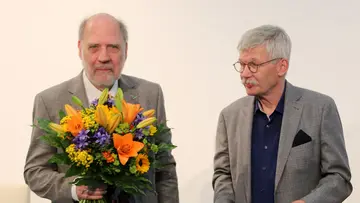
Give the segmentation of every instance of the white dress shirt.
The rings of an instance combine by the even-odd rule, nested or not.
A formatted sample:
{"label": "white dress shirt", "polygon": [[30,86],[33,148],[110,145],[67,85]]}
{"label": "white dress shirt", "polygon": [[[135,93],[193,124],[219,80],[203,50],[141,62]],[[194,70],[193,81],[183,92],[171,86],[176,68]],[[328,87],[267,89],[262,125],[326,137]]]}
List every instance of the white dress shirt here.
{"label": "white dress shirt", "polygon": [[[90,105],[93,100],[100,97],[100,96],[102,92],[93,85],[90,81],[86,75],[85,71],[83,71],[83,76],[84,86],[87,97],[89,104]],[[110,90],[109,89],[109,94],[113,96],[115,96],[118,88],[118,80],[116,80],[114,84]],[[79,201],[76,191],[76,185],[72,185],[71,191],[72,197],[75,201]]]}
{"label": "white dress shirt", "polygon": [[[83,71],[83,77],[84,85],[87,97],[88,97],[89,105],[95,99],[100,97],[101,93],[101,91],[96,88],[90,81],[86,75],[85,71]],[[118,80],[116,80],[114,84],[110,90],[109,89],[109,94],[113,96],[115,96],[117,91],[118,85]]]}

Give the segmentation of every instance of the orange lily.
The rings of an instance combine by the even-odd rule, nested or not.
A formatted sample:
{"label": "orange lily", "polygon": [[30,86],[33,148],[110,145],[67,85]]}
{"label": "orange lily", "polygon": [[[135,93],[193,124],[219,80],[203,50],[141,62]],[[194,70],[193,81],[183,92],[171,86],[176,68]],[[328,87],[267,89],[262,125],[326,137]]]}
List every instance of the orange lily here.
{"label": "orange lily", "polygon": [[65,110],[67,114],[68,115],[72,117],[77,116],[75,117],[80,117],[81,119],[81,113],[68,104],[65,104]]}
{"label": "orange lily", "polygon": [[137,156],[139,151],[144,147],[144,144],[140,142],[134,141],[133,140],[133,135],[130,133],[126,134],[122,136],[118,134],[114,133],[113,136],[114,146],[116,149],[117,150],[119,159],[122,165],[125,165],[130,157],[135,157]]}
{"label": "orange lily", "polygon": [[143,108],[141,108],[140,104],[135,104],[127,103],[124,99],[122,102],[123,107],[124,121],[124,122],[130,124],[133,122],[136,117],[136,116],[139,112],[143,110]]}
{"label": "orange lily", "polygon": [[73,136],[77,136],[79,133],[83,128],[83,124],[81,114],[80,112],[76,110],[71,106],[67,104],[65,104],[65,110],[68,116],[70,116],[70,118],[67,123],[67,130],[69,130]]}
{"label": "orange lily", "polygon": [[83,123],[81,117],[76,117],[77,116],[73,117],[70,117],[72,118],[68,121],[67,126],[67,128],[71,133],[73,136],[77,136],[79,133],[83,128]]}

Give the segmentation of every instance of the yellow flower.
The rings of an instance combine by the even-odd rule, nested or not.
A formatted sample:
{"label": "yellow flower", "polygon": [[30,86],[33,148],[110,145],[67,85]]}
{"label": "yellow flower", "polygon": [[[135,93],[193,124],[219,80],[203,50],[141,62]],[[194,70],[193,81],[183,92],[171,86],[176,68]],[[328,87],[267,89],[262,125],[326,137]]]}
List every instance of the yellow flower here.
{"label": "yellow flower", "polygon": [[90,108],[86,108],[84,111],[83,109],[81,113],[83,117],[87,115],[89,115],[87,116],[91,115],[95,113],[95,109]]}
{"label": "yellow flower", "polygon": [[92,116],[86,115],[84,115],[83,120],[84,126],[86,129],[90,129],[96,127],[96,123],[94,119],[93,120]]}
{"label": "yellow flower", "polygon": [[149,170],[150,166],[150,163],[147,155],[143,154],[139,154],[136,158],[136,167],[137,171],[141,173],[141,174],[145,173]]}
{"label": "yellow flower", "polygon": [[77,163],[77,166],[83,165],[84,166],[87,168],[90,167],[90,164],[93,163],[94,159],[92,155],[87,152],[89,151],[77,151],[75,148],[75,144],[70,144],[66,149],[67,154],[68,152],[68,157],[69,157],[71,161]]}
{"label": "yellow flower", "polygon": [[90,165],[93,161],[94,160],[92,155],[88,154],[88,152],[86,151],[79,151],[76,158],[77,160],[77,164],[78,166],[83,165],[87,168],[91,166]]}
{"label": "yellow flower", "polygon": [[68,132],[68,125],[69,124],[66,123],[62,124],[63,128],[64,131],[67,132]]}
{"label": "yellow flower", "polygon": [[62,125],[67,123],[71,118],[70,116],[67,116],[63,117],[60,121],[61,126]]}
{"label": "yellow flower", "polygon": [[75,159],[76,153],[75,148],[75,144],[72,144],[68,146],[65,151],[67,152],[69,157],[71,161],[74,161]]}
{"label": "yellow flower", "polygon": [[104,127],[105,127],[109,124],[106,122],[108,122],[110,115],[109,108],[107,106],[103,105],[98,105],[96,108],[94,120],[100,125]]}
{"label": "yellow flower", "polygon": [[151,125],[149,126],[150,136],[152,136],[157,132],[157,128],[155,126]]}

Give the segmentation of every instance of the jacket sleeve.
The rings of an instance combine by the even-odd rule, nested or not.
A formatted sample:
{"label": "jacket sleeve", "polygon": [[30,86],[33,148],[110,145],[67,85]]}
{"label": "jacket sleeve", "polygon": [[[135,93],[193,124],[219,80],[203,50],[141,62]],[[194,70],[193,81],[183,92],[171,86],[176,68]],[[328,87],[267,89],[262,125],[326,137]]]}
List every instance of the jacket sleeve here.
{"label": "jacket sleeve", "polygon": [[[157,155],[164,167],[156,170],[155,181],[156,179],[156,189],[158,196],[158,203],[179,203],[179,199],[178,184],[176,168],[176,163],[171,151],[169,152],[161,152]],[[156,108],[158,122],[166,122],[166,116],[164,100],[163,92],[159,84],[158,89],[158,95],[157,110]],[[170,131],[159,139],[163,142],[171,144],[172,143],[171,138],[172,136]]]}
{"label": "jacket sleeve", "polygon": [[[29,148],[27,154],[24,169],[24,178],[26,183],[33,192],[39,196],[53,201],[72,202],[71,189],[71,185],[68,183],[73,180],[75,177],[64,178],[65,174],[57,172],[57,167],[48,163],[49,158],[57,152],[56,148],[50,146],[42,142],[39,138],[43,135],[43,131],[37,127],[33,127],[31,136],[31,140]],[[40,95],[36,95],[33,108],[33,113],[32,115],[33,123],[37,125],[37,119],[40,118],[46,119],[50,119],[47,109],[43,100]]]}
{"label": "jacket sleeve", "polygon": [[323,110],[321,126],[321,170],[323,178],[320,181],[317,187],[309,194],[301,199],[308,203],[315,203],[319,202],[326,203],[343,202],[351,193],[353,189],[351,182],[350,184],[351,174],[345,144],[342,126],[339,114],[335,103],[333,99],[331,99],[324,105]]}
{"label": "jacket sleeve", "polygon": [[230,166],[229,154],[228,143],[225,120],[222,112],[219,117],[216,135],[216,144],[214,160],[214,170],[213,179],[212,183],[214,191],[214,203],[235,203],[235,199],[234,194],[232,181],[231,177]]}

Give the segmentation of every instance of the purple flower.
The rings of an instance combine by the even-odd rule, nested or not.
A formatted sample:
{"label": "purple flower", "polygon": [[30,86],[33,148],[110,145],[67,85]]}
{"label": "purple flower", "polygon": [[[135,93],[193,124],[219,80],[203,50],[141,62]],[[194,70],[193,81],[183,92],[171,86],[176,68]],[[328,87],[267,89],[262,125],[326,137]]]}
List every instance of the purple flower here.
{"label": "purple flower", "polygon": [[73,140],[73,141],[76,145],[76,149],[78,149],[82,150],[86,148],[89,144],[89,136],[86,134],[90,131],[88,130],[82,130]]}
{"label": "purple flower", "polygon": [[108,99],[105,103],[104,105],[106,105],[110,107],[114,106],[115,105],[115,101],[113,99],[109,98]]}
{"label": "purple flower", "polygon": [[106,144],[109,144],[110,142],[110,136],[105,130],[103,127],[100,127],[96,133],[94,134],[94,138],[96,139],[95,143],[100,144],[98,145],[102,146]]}
{"label": "purple flower", "polygon": [[91,105],[95,106],[99,105],[98,104],[99,99],[94,99],[91,103]]}
{"label": "purple flower", "polygon": [[135,135],[134,139],[137,140],[141,140],[144,136],[143,132],[142,134],[142,129],[136,129],[134,133],[135,133]]}
{"label": "purple flower", "polygon": [[[115,105],[115,103],[114,99],[108,98],[108,100],[103,104],[108,106],[111,107]],[[99,105],[98,104],[99,99],[97,98],[95,99],[91,102],[91,105],[95,106]]]}
{"label": "purple flower", "polygon": [[145,119],[145,118],[142,113],[138,113],[135,118],[133,122],[134,127],[135,126]]}
{"label": "purple flower", "polygon": [[[141,129],[136,129],[134,133],[135,133],[135,139],[137,140],[141,140],[144,136],[144,134],[142,132],[143,129],[149,129],[149,126],[147,126]],[[137,126],[140,122],[146,119],[143,115],[142,113],[138,113],[132,124],[133,126]]]}

